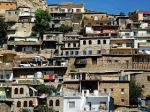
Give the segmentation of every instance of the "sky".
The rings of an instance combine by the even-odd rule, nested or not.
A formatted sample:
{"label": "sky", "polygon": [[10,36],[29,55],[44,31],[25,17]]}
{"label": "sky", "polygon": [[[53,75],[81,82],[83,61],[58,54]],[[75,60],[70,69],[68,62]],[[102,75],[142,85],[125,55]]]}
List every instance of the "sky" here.
{"label": "sky", "polygon": [[136,10],[143,10],[150,11],[150,0],[47,0],[48,5],[49,4],[58,3],[69,2],[80,3],[84,3],[86,9],[89,9],[101,12],[106,12],[110,14],[120,14],[118,13],[123,12],[127,14],[128,14],[128,12]]}

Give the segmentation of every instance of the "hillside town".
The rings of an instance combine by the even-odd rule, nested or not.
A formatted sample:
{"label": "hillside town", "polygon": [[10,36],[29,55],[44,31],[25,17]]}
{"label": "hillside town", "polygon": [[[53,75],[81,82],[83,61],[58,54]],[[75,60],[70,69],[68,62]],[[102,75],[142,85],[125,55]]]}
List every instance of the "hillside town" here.
{"label": "hillside town", "polygon": [[[140,10],[130,11],[127,15],[122,12],[119,14],[110,14],[106,12],[99,12],[88,9],[86,7],[83,3],[73,3],[71,2],[55,4],[49,4],[44,0],[30,0],[23,2],[25,0],[0,0],[0,71],[0,112],[150,112],[150,11],[146,11]],[[2,29],[4,25],[7,25],[6,31]]]}

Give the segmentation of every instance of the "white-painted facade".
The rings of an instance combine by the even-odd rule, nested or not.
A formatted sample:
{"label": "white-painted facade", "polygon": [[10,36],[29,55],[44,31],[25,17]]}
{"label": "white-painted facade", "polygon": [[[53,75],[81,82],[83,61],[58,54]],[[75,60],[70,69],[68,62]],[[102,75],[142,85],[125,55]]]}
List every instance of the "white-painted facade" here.
{"label": "white-painted facade", "polygon": [[67,96],[64,96],[64,110],[62,111],[67,112],[101,112],[99,111],[107,112],[111,111],[113,106],[113,102],[110,96],[106,95],[100,95],[98,91],[96,89],[93,94],[89,93],[89,90],[82,90],[82,93],[80,94],[76,94],[76,93],[71,95],[67,93]]}

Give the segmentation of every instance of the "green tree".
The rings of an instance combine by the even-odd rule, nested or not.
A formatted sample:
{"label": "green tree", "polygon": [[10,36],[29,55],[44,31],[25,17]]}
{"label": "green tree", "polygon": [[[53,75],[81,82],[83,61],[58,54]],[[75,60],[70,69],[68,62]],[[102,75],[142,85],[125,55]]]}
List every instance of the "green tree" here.
{"label": "green tree", "polygon": [[52,93],[56,93],[57,91],[57,89],[53,86],[49,86],[42,84],[43,85],[39,85],[37,88],[39,94],[47,94],[51,95]]}
{"label": "green tree", "polygon": [[8,25],[4,22],[4,18],[2,17],[0,17],[0,45],[4,44],[6,42],[7,38],[7,31]]}
{"label": "green tree", "polygon": [[50,25],[49,27],[49,25],[52,17],[51,16],[49,12],[48,11],[48,10],[37,9],[35,13],[35,19],[36,17],[35,24],[35,25],[33,29],[35,31],[38,33],[39,33],[40,37],[42,37],[44,32],[49,30]]}
{"label": "green tree", "polygon": [[65,33],[67,33],[71,31],[72,31],[72,27],[64,24],[62,24],[58,29],[58,31]]}
{"label": "green tree", "polygon": [[22,109],[18,112],[31,112],[27,109]]}
{"label": "green tree", "polygon": [[130,97],[130,104],[133,105],[138,105],[138,98],[142,97],[142,93],[143,91],[142,86],[138,83],[136,83],[133,79],[130,83],[130,93],[129,91]]}
{"label": "green tree", "polygon": [[46,105],[42,105],[38,107],[38,112],[55,112],[55,110],[51,108],[50,108]]}

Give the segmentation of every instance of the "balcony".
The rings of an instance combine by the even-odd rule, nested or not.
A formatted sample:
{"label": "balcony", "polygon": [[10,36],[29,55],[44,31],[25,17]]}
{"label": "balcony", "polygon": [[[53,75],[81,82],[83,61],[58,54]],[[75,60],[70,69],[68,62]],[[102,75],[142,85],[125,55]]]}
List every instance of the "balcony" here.
{"label": "balcony", "polygon": [[66,36],[65,38],[64,36],[64,41],[79,41],[78,36]]}
{"label": "balcony", "polygon": [[42,42],[38,41],[9,41],[8,40],[7,45],[41,45]]}
{"label": "balcony", "polygon": [[87,64],[87,60],[85,59],[76,59],[75,64],[76,65],[86,65]]}
{"label": "balcony", "polygon": [[35,79],[37,78],[29,79],[25,79],[27,78],[23,79],[19,78],[21,79],[16,79],[16,84],[22,84],[35,85],[39,85],[44,84],[44,80],[42,79]]}
{"label": "balcony", "polygon": [[47,35],[43,37],[43,41],[57,41],[56,37],[57,38],[56,36]]}
{"label": "balcony", "polygon": [[150,34],[146,33],[148,34],[137,34],[136,37],[150,37]]}
{"label": "balcony", "polygon": [[144,17],[143,20],[148,21],[150,21],[150,17],[148,16],[146,17]]}
{"label": "balcony", "polygon": [[144,43],[139,43],[139,47],[150,47],[150,43],[146,42],[142,42]]}

